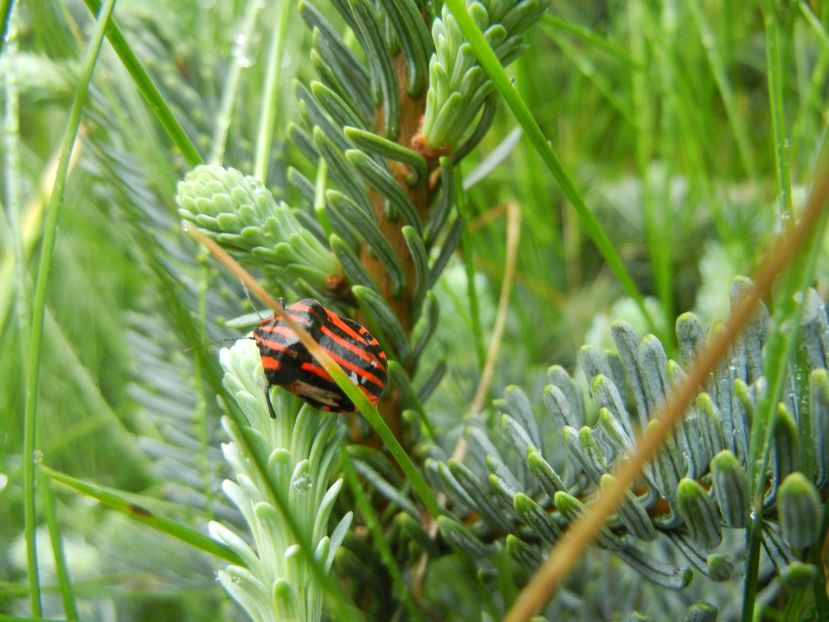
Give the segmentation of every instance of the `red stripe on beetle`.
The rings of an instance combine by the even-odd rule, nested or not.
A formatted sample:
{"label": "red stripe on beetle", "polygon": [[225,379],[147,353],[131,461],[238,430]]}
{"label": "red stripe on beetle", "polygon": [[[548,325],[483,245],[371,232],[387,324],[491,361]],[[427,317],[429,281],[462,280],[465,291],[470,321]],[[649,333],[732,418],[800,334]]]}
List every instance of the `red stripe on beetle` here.
{"label": "red stripe on beetle", "polygon": [[277,371],[282,368],[282,363],[277,359],[271,356],[261,356],[262,360],[263,366],[266,371]]}
{"label": "red stripe on beetle", "polygon": [[360,342],[364,341],[360,335],[339,316],[329,309],[325,309],[328,321],[335,326],[349,337],[355,341]]}
{"label": "red stripe on beetle", "polygon": [[307,362],[303,362],[300,367],[301,370],[307,372],[311,373],[329,382],[333,382],[333,380],[326,370],[320,366],[314,363]]}
{"label": "red stripe on beetle", "polygon": [[325,326],[321,326],[321,332],[330,338],[340,346],[362,359],[366,361],[371,362],[375,358],[363,348],[355,344],[344,339]]}

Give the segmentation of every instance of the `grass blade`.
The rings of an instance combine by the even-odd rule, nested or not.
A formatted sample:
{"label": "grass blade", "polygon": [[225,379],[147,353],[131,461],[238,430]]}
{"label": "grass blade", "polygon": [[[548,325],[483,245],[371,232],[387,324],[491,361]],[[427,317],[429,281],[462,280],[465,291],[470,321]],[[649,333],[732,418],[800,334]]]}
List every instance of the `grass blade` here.
{"label": "grass blade", "polygon": [[545,29],[551,32],[558,30],[569,33],[599,49],[610,55],[610,56],[631,66],[636,66],[637,64],[629,54],[611,42],[606,38],[599,35],[589,29],[567,20],[552,14],[546,14],[542,20],[542,24]]}
{"label": "grass blade", "polygon": [[45,466],[41,466],[41,471],[53,480],[85,495],[96,499],[108,507],[120,512],[139,522],[143,523],[156,530],[171,536],[204,552],[222,559],[234,564],[242,564],[242,560],[233,551],[222,544],[198,532],[172,520],[158,515],[146,508],[127,499],[126,493],[78,479]]}
{"label": "grass blade", "polygon": [[749,179],[756,179],[756,167],[748,132],[738,107],[735,96],[721,52],[710,22],[710,16],[704,13],[696,3],[688,3],[688,8],[698,31],[721,98],[743,167]]}
{"label": "grass blade", "polygon": [[252,45],[251,41],[259,12],[264,5],[256,0],[251,0],[248,4],[243,24],[234,38],[234,51],[228,71],[216,120],[209,159],[210,163],[222,163],[232,120],[233,110],[237,98],[242,73],[249,61],[247,57],[250,53],[248,46]]}
{"label": "grass blade", "polygon": [[72,585],[67,566],[57,513],[55,494],[51,482],[45,476],[45,472],[41,469],[41,475],[39,484],[42,497],[45,517],[50,538],[58,581],[63,603],[64,612],[68,620],[78,620],[79,618]]}
{"label": "grass blade", "polygon": [[254,176],[264,184],[267,184],[267,169],[270,159],[270,155],[277,113],[277,94],[282,81],[282,69],[287,29],[290,17],[292,2],[285,1],[280,3],[277,17],[273,32],[265,83],[262,109],[260,114],[256,145],[254,169]]}
{"label": "grass blade", "polygon": [[342,451],[342,466],[356,503],[357,507],[363,515],[374,542],[377,547],[383,563],[390,575],[394,588],[407,611],[411,620],[418,621],[422,620],[412,600],[408,587],[404,581],[401,571],[395,559],[380,522],[364,491],[355,471],[350,455],[347,451]]}
{"label": "grass blade", "polygon": [[558,183],[564,196],[572,203],[583,226],[614,274],[619,280],[626,292],[633,298],[649,325],[652,331],[657,332],[656,325],[644,303],[644,299],[600,223],[590,211],[583,198],[558,158],[523,99],[512,84],[506,72],[467,10],[463,0],[446,0],[446,4],[450,7],[481,65],[502,95],[538,153]]}
{"label": "grass blade", "polygon": [[[107,35],[108,39],[152,111],[188,163],[193,167],[205,161],[170,109],[151,77],[133,52],[116,21],[112,20]],[[91,13],[96,14],[99,10],[101,5],[100,0],[84,0]]]}
{"label": "grass blade", "polygon": [[783,221],[794,216],[789,165],[789,142],[786,133],[784,104],[783,100],[784,78],[782,65],[781,34],[776,4],[767,1],[762,4],[766,44],[767,77],[776,173],[778,208],[778,215]]}
{"label": "grass blade", "polygon": [[24,474],[24,513],[31,612],[35,616],[42,615],[35,535],[36,509],[34,485],[39,376],[47,293],[57,234],[57,228],[66,182],[71,154],[79,128],[82,109],[108,24],[114,7],[114,0],[108,0],[100,12],[94,33],[85,54],[79,79],[75,90],[63,139],[54,188],[46,211],[40,256],[32,306],[31,338],[26,377],[26,394],[24,418],[24,445],[23,452]]}

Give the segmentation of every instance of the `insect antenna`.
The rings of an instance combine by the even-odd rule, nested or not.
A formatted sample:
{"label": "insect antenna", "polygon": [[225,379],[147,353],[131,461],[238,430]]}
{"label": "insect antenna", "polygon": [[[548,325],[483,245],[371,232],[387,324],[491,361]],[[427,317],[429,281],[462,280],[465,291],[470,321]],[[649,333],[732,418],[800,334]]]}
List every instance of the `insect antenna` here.
{"label": "insect antenna", "polygon": [[[227,338],[220,338],[208,340],[202,343],[202,345],[212,345],[218,343],[225,343],[234,342],[241,338],[248,338],[246,337],[231,337]],[[189,347],[184,350],[185,353],[189,353],[195,350],[198,347],[194,345]]]}
{"label": "insect antenna", "polygon": [[[251,296],[250,291],[246,284],[242,281],[242,286],[245,296],[259,319],[261,321],[265,319],[262,315],[261,310],[259,309]],[[281,298],[279,300],[284,308],[284,303],[281,301],[285,300]]]}

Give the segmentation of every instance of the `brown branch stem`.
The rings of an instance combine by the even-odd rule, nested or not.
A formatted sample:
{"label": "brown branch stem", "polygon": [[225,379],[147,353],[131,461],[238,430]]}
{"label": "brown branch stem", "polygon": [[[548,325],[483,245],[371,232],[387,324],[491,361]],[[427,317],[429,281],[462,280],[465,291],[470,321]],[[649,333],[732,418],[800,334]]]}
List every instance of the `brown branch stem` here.
{"label": "brown branch stem", "polygon": [[[386,214],[384,196],[372,188],[370,195],[378,227],[391,246],[403,266],[406,282],[405,291],[397,297],[393,296],[391,280],[384,264],[364,244],[361,253],[361,261],[367,272],[377,285],[384,298],[394,312],[406,334],[410,334],[413,324],[414,265],[402,233],[403,222],[398,218],[391,219]],[[406,65],[402,55],[395,59],[397,68],[400,97],[400,132],[396,140],[399,144],[408,147],[419,129],[425,106],[425,94],[412,98],[406,91]],[[421,218],[425,220],[429,197],[428,176],[412,187],[407,183],[408,167],[392,162],[390,166],[396,180],[412,202]],[[398,390],[392,389],[378,402],[378,409],[396,437],[407,447],[402,436],[401,407]],[[382,134],[383,120],[383,109],[378,109],[375,121],[375,131]]]}

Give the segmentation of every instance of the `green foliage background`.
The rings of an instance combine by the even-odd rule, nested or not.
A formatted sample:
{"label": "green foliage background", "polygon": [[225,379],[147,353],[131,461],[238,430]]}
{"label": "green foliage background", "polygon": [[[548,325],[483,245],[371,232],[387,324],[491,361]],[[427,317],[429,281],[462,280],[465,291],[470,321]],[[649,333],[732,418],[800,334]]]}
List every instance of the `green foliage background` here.
{"label": "green foliage background", "polygon": [[[492,128],[455,170],[459,188],[457,208],[464,220],[460,243],[433,290],[442,317],[424,353],[416,385],[424,382],[436,361],[446,361],[446,375],[422,407],[445,459],[451,453],[481,376],[507,262],[505,204],[519,206],[521,239],[503,341],[481,423],[492,431],[497,425],[492,401],[517,384],[531,397],[536,417],[545,417],[539,398],[553,363],[575,372],[581,344],[612,348],[610,320],[621,319],[660,338],[670,358],[681,358],[673,329],[676,315],[692,310],[706,327],[725,320],[733,278],[758,264],[773,237],[794,218],[813,180],[829,117],[829,3],[684,1],[586,2],[556,0],[526,36],[527,51],[507,69],[521,98],[632,279],[636,291],[626,291],[591,238],[590,228],[508,106],[499,105]],[[29,615],[24,538],[23,438],[27,364],[33,355],[41,366],[36,444],[44,465],[88,482],[130,493],[129,500],[202,533],[211,518],[238,524],[238,517],[217,486],[229,473],[221,458],[216,349],[208,340],[237,338],[249,327],[226,322],[253,309],[242,288],[181,231],[175,186],[194,165],[164,129],[109,44],[103,46],[84,104],[78,150],[66,180],[46,305],[43,351],[29,351],[33,288],[57,156],[94,22],[83,2],[32,0],[16,6],[15,37],[3,43],[3,216],[0,227],[0,613]],[[264,162],[268,189],[292,208],[307,200],[289,168],[315,182],[318,173],[288,129],[302,117],[295,83],[316,80],[311,33],[292,4],[287,17],[275,103],[263,102],[271,36],[282,16],[279,2],[134,2],[123,0],[114,10],[128,46],[152,76],[165,102],[204,157],[250,175]],[[243,619],[213,577],[225,562],[57,486],[57,521],[81,619],[168,620]],[[424,618],[492,619],[502,615],[526,577],[500,553],[481,568],[443,543],[414,602]],[[585,586],[575,605],[565,597],[560,619],[624,619],[636,609],[652,619],[679,619],[694,600],[731,605],[742,598],[742,582],[693,583],[687,596],[647,586],[639,600],[597,604],[604,596],[594,568],[609,564],[609,553],[595,549],[581,572]],[[408,616],[384,569],[360,567],[372,541],[354,539],[334,573],[370,617]],[[46,617],[65,616],[66,584],[55,574],[44,511],[52,479],[38,479],[40,575]],[[422,550],[397,534],[401,527],[364,470],[365,487],[408,582]],[[794,620],[813,603],[809,593],[770,590],[759,602],[771,619]],[[359,56],[364,54],[332,2],[315,2]],[[270,157],[256,156],[263,108],[275,119]],[[827,298],[827,256],[821,240],[810,285]],[[417,464],[440,455],[412,441]],[[628,568],[618,567],[618,593],[633,584]],[[393,469],[386,476],[408,500],[413,497]],[[339,500],[339,516],[357,503],[349,493]],[[278,289],[280,275],[259,274]],[[22,271],[15,265],[16,247],[26,260]],[[497,597],[480,596],[495,583]],[[643,297],[651,322],[636,304]],[[339,620],[336,602],[326,615]]]}

